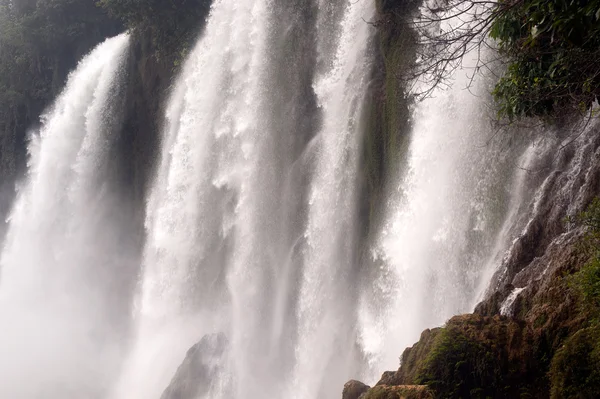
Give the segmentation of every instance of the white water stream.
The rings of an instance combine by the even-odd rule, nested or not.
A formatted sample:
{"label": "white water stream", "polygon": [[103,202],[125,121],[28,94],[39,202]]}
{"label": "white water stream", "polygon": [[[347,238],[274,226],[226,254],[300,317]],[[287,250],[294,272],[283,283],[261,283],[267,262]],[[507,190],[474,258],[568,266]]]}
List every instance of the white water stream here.
{"label": "white water stream", "polygon": [[[188,58],[169,98],[154,179],[146,203],[145,240],[141,264],[132,265],[120,236],[119,208],[107,169],[112,136],[120,121],[117,97],[128,36],[107,40],[81,62],[52,109],[44,118],[40,132],[31,137],[29,169],[10,218],[7,241],[1,257],[0,316],[0,398],[70,398],[159,399],[190,348],[207,334],[222,333],[228,342],[222,364],[215,365],[216,374],[198,396],[214,399],[339,398],[344,382],[353,377],[373,384],[384,369],[396,369],[403,349],[417,340],[422,329],[439,325],[456,313],[471,311],[499,265],[533,193],[525,188],[525,170],[540,151],[525,137],[508,146],[505,139],[493,136],[486,109],[488,88],[482,78],[467,92],[465,71],[457,71],[454,88],[415,106],[406,168],[392,185],[384,209],[385,219],[371,249],[373,263],[361,264],[362,238],[359,213],[364,100],[370,82],[377,43],[371,21],[375,12],[373,1],[216,0],[204,31]],[[140,277],[126,294],[114,295],[126,276]]]}
{"label": "white water stream", "polygon": [[71,74],[66,87],[49,112],[43,117],[40,131],[32,134],[29,146],[30,157],[26,179],[19,188],[17,198],[9,220],[10,226],[1,258],[0,315],[0,374],[0,398],[38,398],[93,397],[102,393],[113,379],[120,346],[116,313],[127,313],[127,306],[114,309],[111,295],[120,278],[118,272],[128,261],[119,257],[118,241],[113,204],[114,199],[103,172],[112,132],[118,122],[117,109],[110,106],[112,97],[118,89],[120,73],[129,38],[124,35],[106,41],[80,62],[76,71]]}

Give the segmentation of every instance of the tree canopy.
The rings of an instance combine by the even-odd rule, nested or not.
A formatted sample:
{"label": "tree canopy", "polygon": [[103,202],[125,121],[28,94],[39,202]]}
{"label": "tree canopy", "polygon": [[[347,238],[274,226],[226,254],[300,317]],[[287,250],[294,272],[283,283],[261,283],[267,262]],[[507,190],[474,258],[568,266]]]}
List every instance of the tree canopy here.
{"label": "tree canopy", "polygon": [[499,107],[500,116],[512,119],[530,116],[547,116],[587,110],[600,93],[600,0],[502,0],[498,1],[478,0],[451,0],[430,3],[414,21],[421,38],[418,62],[415,66],[413,77],[417,76],[429,83],[428,90],[419,94],[428,95],[432,88],[445,84],[449,74],[461,64],[465,55],[474,50],[480,56],[477,68],[488,67],[488,62],[481,55],[486,47],[491,49],[490,53],[500,55],[494,59],[506,64],[505,72],[499,79],[493,92]]}

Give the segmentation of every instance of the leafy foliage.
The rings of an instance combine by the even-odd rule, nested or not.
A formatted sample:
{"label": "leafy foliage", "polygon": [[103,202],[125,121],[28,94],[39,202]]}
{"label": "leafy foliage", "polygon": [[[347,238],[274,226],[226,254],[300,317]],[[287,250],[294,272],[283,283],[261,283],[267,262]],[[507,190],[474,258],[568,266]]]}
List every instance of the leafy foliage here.
{"label": "leafy foliage", "polygon": [[503,10],[494,20],[489,33],[498,43],[500,52],[509,59],[510,63],[506,73],[499,81],[493,93],[500,106],[500,114],[511,119],[527,116],[545,116],[568,110],[587,110],[600,93],[600,0],[503,0],[498,3],[498,8]]}
{"label": "leafy foliage", "polygon": [[431,399],[434,397],[432,392],[425,387],[419,386],[387,386],[376,386],[368,390],[366,393],[359,397],[361,399]]}
{"label": "leafy foliage", "polygon": [[430,95],[435,87],[447,87],[453,71],[460,67],[468,53],[470,59],[474,54],[477,59],[475,70],[490,69],[490,60],[483,48],[490,47],[489,36],[493,39],[502,61],[507,63],[508,67],[492,92],[499,106],[499,114],[512,120],[530,116],[544,117],[561,115],[566,113],[587,111],[600,94],[600,0],[501,0],[497,1],[457,0],[427,2],[413,24],[420,33],[419,56],[408,79],[419,79],[426,86],[416,95],[422,98]]}
{"label": "leafy foliage", "polygon": [[458,329],[451,326],[442,330],[437,339],[436,344],[426,360],[425,365],[418,379],[419,383],[426,384],[445,397],[480,397],[474,391],[479,392],[483,383],[482,374],[488,363],[493,364],[490,359],[486,359],[488,352],[484,346],[477,342],[468,338]]}
{"label": "leafy foliage", "polygon": [[590,327],[577,332],[566,340],[564,344],[556,353],[553,359],[550,372],[551,378],[551,399],[582,398],[595,398],[600,390],[600,329],[596,327]]}
{"label": "leafy foliage", "polygon": [[595,315],[595,322],[598,323],[598,316],[600,313],[600,256],[596,255],[592,260],[582,268],[582,270],[575,275],[575,282],[582,296],[584,304],[590,308]]}

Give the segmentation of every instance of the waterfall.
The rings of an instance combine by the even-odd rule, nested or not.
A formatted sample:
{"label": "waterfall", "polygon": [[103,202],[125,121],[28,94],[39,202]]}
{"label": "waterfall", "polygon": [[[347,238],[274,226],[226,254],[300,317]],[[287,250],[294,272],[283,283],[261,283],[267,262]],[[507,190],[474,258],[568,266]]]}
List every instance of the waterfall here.
{"label": "waterfall", "polygon": [[[398,368],[398,354],[418,340],[423,329],[443,325],[451,316],[472,312],[477,304],[497,289],[505,274],[508,262],[532,220],[540,217],[537,204],[542,196],[548,197],[545,181],[553,179],[559,171],[569,175],[566,191],[575,191],[574,185],[586,172],[577,169],[578,165],[570,165],[562,172],[560,164],[565,146],[572,146],[578,155],[585,150],[578,141],[584,141],[570,130],[582,127],[578,124],[561,132],[555,127],[542,129],[539,124],[528,121],[506,127],[496,126],[490,93],[494,78],[482,72],[473,77],[478,55],[467,54],[461,67],[451,75],[452,86],[448,89],[434,91],[430,98],[416,104],[412,109],[413,124],[405,168],[395,183],[391,185],[379,234],[371,248],[372,262],[379,267],[377,272],[362,290],[359,302],[359,339],[372,373],[368,378],[376,380],[381,370]],[[513,301],[524,288],[517,288],[507,300],[501,312],[508,313]],[[564,198],[573,194],[560,193]],[[569,215],[575,213],[569,205]],[[586,129],[586,138],[592,129]]]}
{"label": "waterfall", "polygon": [[0,385],[0,396],[8,398],[61,397],[96,397],[107,389],[118,364],[120,317],[128,313],[128,309],[115,299],[122,269],[128,262],[118,256],[126,254],[119,247],[118,229],[114,224],[118,219],[118,199],[108,183],[108,157],[111,147],[111,136],[120,124],[118,98],[122,64],[129,39],[126,34],[105,41],[83,59],[68,80],[67,86],[51,108],[42,118],[40,130],[32,134],[29,144],[29,161],[26,179],[18,190],[18,195],[8,222],[9,228],[1,257],[0,316],[2,327],[0,334],[0,371],[3,376]]}
{"label": "waterfall", "polygon": [[383,369],[396,369],[401,351],[416,342],[424,329],[442,325],[453,315],[472,312],[477,302],[483,299],[483,293],[509,245],[523,222],[520,218],[532,199],[533,191],[524,189],[527,171],[548,150],[535,141],[535,131],[528,133],[512,130],[500,132],[490,123],[496,117],[491,114],[488,79],[483,73],[471,79],[476,61],[472,54],[465,57],[462,67],[453,73],[451,89],[438,89],[428,98],[416,104],[413,110],[413,123],[405,170],[391,187],[379,236],[371,250],[374,263],[380,267],[369,286],[362,291],[359,305],[360,323],[360,339],[373,369],[378,373]]}
{"label": "waterfall", "polygon": [[[589,132],[575,143],[583,149],[561,164],[548,161],[563,141],[555,131],[522,131],[497,134],[489,122],[489,83],[484,75],[472,80],[462,68],[452,76],[453,86],[411,107],[411,132],[391,132],[408,135],[408,147],[378,210],[383,216],[372,237],[365,237],[360,213],[363,159],[368,96],[377,63],[378,41],[374,0],[214,0],[204,30],[179,71],[166,104],[155,167],[144,204],[143,249],[131,244],[131,199],[121,192],[117,158],[121,130],[126,56],[130,39],[126,34],[105,41],[84,58],[69,78],[66,87],[29,139],[29,166],[8,221],[8,232],[0,258],[0,398],[174,399],[172,383],[182,373],[189,399],[336,398],[347,380],[354,378],[373,384],[384,370],[398,369],[398,356],[418,339],[422,329],[438,326],[457,313],[471,312],[509,259],[508,251],[536,216],[545,178],[560,168],[584,168],[594,156]],[[181,371],[190,356],[207,349],[206,376],[200,380]],[[507,315],[523,287],[516,287],[501,309]],[[577,190],[574,176],[560,196]],[[534,176],[529,172],[544,164],[555,165]]]}
{"label": "waterfall", "polygon": [[298,311],[298,342],[296,349],[295,384],[289,396],[300,398],[329,397],[335,395],[328,386],[322,386],[324,374],[335,380],[347,379],[348,373],[356,373],[357,354],[354,350],[355,303],[357,294],[353,287],[357,276],[356,267],[359,258],[357,228],[357,179],[361,138],[361,112],[369,76],[372,66],[369,61],[373,54],[369,52],[370,38],[373,32],[365,20],[371,20],[374,12],[368,2],[359,2],[348,8],[341,24],[339,41],[333,62],[328,71],[317,75],[314,86],[323,116],[322,126],[316,138],[317,152],[316,168],[309,189],[307,224],[304,234],[306,245],[303,260],[303,272],[300,287]]}
{"label": "waterfall", "polygon": [[[331,397],[339,394],[339,388],[358,367],[353,330],[356,292],[351,288],[357,260],[356,210],[362,103],[371,69],[370,39],[375,30],[366,22],[375,10],[370,2],[340,1],[333,7],[325,1],[317,7],[308,2],[226,1],[215,2],[205,32],[187,61],[167,107],[161,159],[147,207],[147,238],[143,263],[143,276],[137,310],[138,334],[126,373],[116,389],[115,397],[150,398],[167,385],[188,348],[207,333],[223,332],[229,341],[229,360],[225,366],[228,392],[215,385],[209,397],[277,397],[284,393],[297,398]],[[321,52],[333,48],[333,56]]]}
{"label": "waterfall", "polygon": [[207,387],[199,388],[198,398],[259,398],[284,396],[301,399],[337,397],[344,382],[351,378],[376,379],[381,370],[397,368],[397,359],[403,348],[413,343],[424,328],[440,325],[455,313],[472,311],[511,238],[533,192],[524,189],[526,169],[538,152],[530,135],[512,141],[495,135],[488,121],[486,79],[476,80],[471,92],[464,89],[469,80],[464,71],[456,73],[454,86],[415,106],[406,170],[391,187],[381,231],[371,250],[377,269],[366,273],[361,262],[358,216],[360,154],[364,131],[363,104],[373,66],[374,27],[365,22],[374,18],[374,5],[365,1],[278,2],[264,0],[215,1],[205,31],[188,58],[167,104],[160,159],[146,209],[146,240],[135,314],[137,330],[124,372],[114,390],[112,398],[158,398],[175,373],[187,350],[203,338],[217,333],[227,337],[226,354]]}

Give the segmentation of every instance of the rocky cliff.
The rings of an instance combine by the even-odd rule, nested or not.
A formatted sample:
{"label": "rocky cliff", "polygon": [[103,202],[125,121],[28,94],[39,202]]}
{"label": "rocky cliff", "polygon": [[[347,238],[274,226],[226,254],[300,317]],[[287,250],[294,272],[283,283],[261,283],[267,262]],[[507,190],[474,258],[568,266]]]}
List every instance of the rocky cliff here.
{"label": "rocky cliff", "polygon": [[[453,317],[442,327],[424,331],[417,343],[402,354],[399,370],[386,372],[372,389],[359,381],[350,381],[343,389],[343,399],[431,397],[456,398],[596,398],[600,389],[600,335],[596,320],[597,308],[588,305],[593,294],[584,295],[578,281],[585,275],[597,282],[591,283],[597,295],[600,278],[590,267],[590,259],[597,257],[598,242],[590,238],[595,227],[576,221],[600,194],[600,125],[598,121],[574,117],[565,119],[547,128],[549,138],[540,142],[552,148],[526,176],[528,189],[535,193],[534,200],[523,214],[524,227],[505,255],[490,284],[485,298],[471,314]],[[391,148],[395,154],[402,154],[402,132],[408,131],[410,120],[407,116],[409,99],[402,100],[402,85],[398,78],[412,60],[398,58],[398,54],[406,54],[415,36],[404,19],[414,10],[409,2],[393,1],[379,1],[378,6],[378,26],[384,68],[376,72],[376,81],[383,82],[384,91],[376,92],[376,107],[372,108],[366,150],[377,154],[376,162],[367,157],[367,170],[377,169],[376,177],[386,176],[385,160],[401,167],[401,161],[386,155]],[[508,128],[507,134],[518,134],[520,127]],[[373,189],[370,198],[376,198],[378,191]]]}
{"label": "rocky cliff", "polygon": [[598,201],[593,199],[600,194],[600,123],[595,120],[586,125],[572,122],[559,128],[566,131],[565,145],[559,146],[557,152],[552,151],[529,177],[533,186],[539,188],[527,214],[528,221],[525,228],[510,248],[492,281],[486,299],[479,304],[473,314],[453,317],[442,327],[424,331],[417,343],[402,354],[400,368],[396,371],[385,372],[377,385],[356,398],[392,398],[410,397],[389,393],[407,385],[427,386],[431,395],[442,398],[596,398],[600,389],[600,331],[597,320],[600,276],[594,262],[598,256]]}

